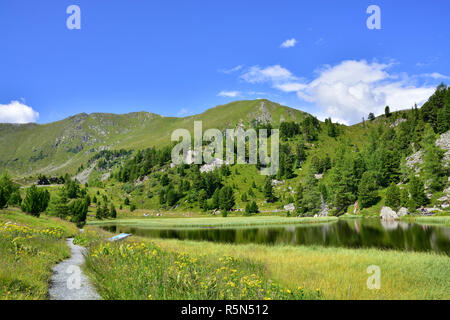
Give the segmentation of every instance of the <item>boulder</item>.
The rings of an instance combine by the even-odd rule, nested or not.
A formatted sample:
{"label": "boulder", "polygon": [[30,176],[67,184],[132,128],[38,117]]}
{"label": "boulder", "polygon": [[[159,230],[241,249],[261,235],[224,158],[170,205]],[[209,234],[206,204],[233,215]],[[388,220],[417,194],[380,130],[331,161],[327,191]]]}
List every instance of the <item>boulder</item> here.
{"label": "boulder", "polygon": [[290,203],[290,204],[284,206],[284,209],[288,211],[293,211],[295,210],[295,206],[294,203]]}
{"label": "boulder", "polygon": [[401,217],[409,214],[408,209],[404,207],[401,207],[397,213],[398,217]]}
{"label": "boulder", "polygon": [[390,221],[398,219],[398,216],[394,210],[393,210],[389,207],[382,207],[381,211],[380,212],[380,217],[381,219],[386,221]]}

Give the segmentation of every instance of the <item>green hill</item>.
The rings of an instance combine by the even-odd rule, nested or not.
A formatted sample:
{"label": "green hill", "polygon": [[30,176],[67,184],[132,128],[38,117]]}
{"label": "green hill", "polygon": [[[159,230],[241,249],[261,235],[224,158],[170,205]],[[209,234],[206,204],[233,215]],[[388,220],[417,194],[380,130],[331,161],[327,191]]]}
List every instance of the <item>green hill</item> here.
{"label": "green hill", "polygon": [[253,123],[270,122],[277,126],[281,121],[299,121],[307,115],[298,110],[282,106],[267,100],[254,100],[252,101],[237,101],[210,109],[201,114],[182,118],[166,117],[146,112],[141,112],[125,114],[108,114],[102,113],[84,114],[78,114],[60,121],[42,125],[34,124],[17,125],[13,124],[0,124],[0,171],[7,170],[16,177],[24,177],[40,173],[55,175],[68,173],[73,174],[80,165],[84,163],[94,154],[102,150],[125,149],[142,149],[154,146],[161,146],[169,144],[172,131],[178,128],[185,128],[193,132],[193,121],[203,121],[203,129],[216,128],[220,129],[231,128],[241,123],[249,127]]}
{"label": "green hill", "polygon": [[[167,117],[145,112],[118,115],[112,114],[79,114],[51,124],[0,125],[0,169],[7,169],[16,179],[27,183],[36,182],[40,173],[51,177],[68,174],[89,187],[78,186],[79,192],[73,194],[83,197],[88,193],[99,201],[92,207],[101,219],[111,204],[118,208],[118,216],[139,216],[151,210],[180,214],[237,210],[251,214],[258,212],[286,214],[285,205],[295,206],[295,215],[305,216],[333,214],[337,215],[353,211],[354,205],[359,207],[354,211],[366,214],[379,213],[380,207],[386,205],[396,209],[407,207],[412,211],[423,206],[437,206],[447,213],[450,139],[450,89],[442,84],[422,108],[392,112],[387,107],[385,114],[351,126],[334,123],[327,118],[324,123],[306,113],[265,100],[238,101],[210,109],[201,114],[182,118]],[[269,177],[260,174],[261,165],[229,165],[210,171],[199,165],[172,166],[170,154],[170,136],[175,129],[186,128],[192,133],[194,121],[203,121],[203,130],[210,128],[226,129],[238,127],[253,128],[269,125],[280,130],[280,166],[276,175]],[[54,197],[60,187],[50,188],[54,202],[49,210],[59,210],[58,196]],[[65,191],[75,188],[66,178]]]}

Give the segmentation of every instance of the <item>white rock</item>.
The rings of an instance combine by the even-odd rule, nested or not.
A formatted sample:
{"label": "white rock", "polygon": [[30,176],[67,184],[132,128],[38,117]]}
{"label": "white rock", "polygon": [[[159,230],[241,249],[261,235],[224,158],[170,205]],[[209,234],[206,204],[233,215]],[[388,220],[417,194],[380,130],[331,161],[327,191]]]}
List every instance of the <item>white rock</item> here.
{"label": "white rock", "polygon": [[401,207],[397,213],[398,216],[401,217],[409,214],[408,209],[404,207],[402,207],[402,209]]}
{"label": "white rock", "polygon": [[218,168],[222,166],[223,164],[227,164],[229,163],[219,158],[215,158],[208,164],[204,164],[204,165],[200,167],[200,172],[208,172],[212,171],[216,168]]}
{"label": "white rock", "polygon": [[450,163],[450,131],[446,131],[448,132],[442,134],[438,140],[437,138],[435,145],[439,147],[445,151],[444,157],[443,160],[444,165],[449,165]]}
{"label": "white rock", "polygon": [[281,181],[274,179],[273,179],[272,178],[271,183],[273,186],[277,186],[283,184],[284,184],[285,181],[283,181],[285,180]]}
{"label": "white rock", "polygon": [[288,211],[293,211],[295,210],[295,206],[294,203],[290,203],[290,204],[284,206],[284,209]]}
{"label": "white rock", "polygon": [[394,220],[398,219],[398,216],[395,211],[394,211],[389,207],[382,207],[381,211],[380,212],[380,218],[383,220],[389,221],[390,220]]}
{"label": "white rock", "polygon": [[417,173],[420,171],[420,166],[423,162],[423,153],[420,149],[420,151],[414,153],[406,158],[406,165]]}

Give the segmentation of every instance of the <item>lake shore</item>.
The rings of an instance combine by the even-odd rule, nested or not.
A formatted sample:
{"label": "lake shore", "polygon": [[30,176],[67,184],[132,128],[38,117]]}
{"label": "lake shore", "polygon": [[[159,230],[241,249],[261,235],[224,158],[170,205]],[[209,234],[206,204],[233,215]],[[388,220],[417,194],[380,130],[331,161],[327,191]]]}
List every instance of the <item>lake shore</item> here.
{"label": "lake shore", "polygon": [[[299,288],[312,299],[450,299],[448,291],[449,282],[450,258],[444,254],[375,249],[353,249],[317,246],[292,246],[288,245],[272,246],[249,244],[227,244],[202,241],[183,241],[172,239],[152,239],[134,236],[121,243],[109,245],[106,250],[99,241],[96,234],[106,232],[95,227],[88,226],[86,236],[93,236],[94,250],[93,255],[88,259],[87,270],[105,299],[146,299],[144,294],[137,296],[134,292],[149,293],[153,299],[177,298],[186,297],[194,299],[204,296],[205,292],[199,287],[201,283],[206,283],[211,273],[208,268],[224,257],[229,257],[236,263],[234,268],[244,273],[250,272],[249,265],[257,269],[256,275],[264,279],[271,279],[285,290],[293,290]],[[158,255],[177,255],[188,261],[201,261],[202,267],[187,264],[192,273],[196,272],[198,277],[194,286],[185,289],[177,287],[177,292],[158,291],[161,279],[154,279],[154,287],[148,287],[148,281],[144,281],[149,275],[149,263],[144,253],[139,253],[140,247],[145,248],[155,245]],[[372,290],[367,287],[367,281],[371,274],[367,272],[369,266],[376,266],[380,268],[381,276],[381,286],[379,290]],[[120,258],[128,244],[132,245],[133,258],[128,260],[134,276],[129,277],[116,265],[124,262]],[[235,296],[230,299],[247,298],[242,296]],[[321,292],[318,296],[311,295],[314,292]],[[289,299],[288,295],[281,299]]]}
{"label": "lake shore", "polygon": [[[255,244],[234,244],[168,239],[151,239],[135,236],[116,244],[106,241],[112,234],[94,226],[85,226],[85,232],[77,235],[76,243],[89,249],[85,270],[103,299],[213,299],[217,298],[232,299],[371,299],[449,299],[450,259],[447,255],[435,253],[361,248],[355,249],[318,246],[301,246],[283,245],[271,246]],[[48,299],[48,281],[52,266],[70,255],[63,239],[78,233],[74,225],[62,220],[44,216],[36,218],[17,212],[3,212],[0,216],[0,223],[11,223],[31,227],[6,232],[0,242],[4,249],[0,253],[6,265],[0,269],[0,299]],[[7,250],[17,232],[30,234],[31,239],[23,238],[24,244],[46,253],[38,256],[22,252],[15,253]],[[379,266],[381,274],[381,285],[379,290],[372,290],[367,287],[367,281],[371,274],[367,272],[369,266]],[[179,276],[187,277],[190,282],[186,287],[175,281]],[[50,227],[61,231],[55,235],[43,232]],[[27,285],[26,289],[12,286],[18,281]],[[442,222],[438,217],[423,217]],[[209,290],[216,284],[221,290]],[[324,219],[313,218],[305,221],[320,221]],[[218,277],[217,269],[224,273]],[[17,253],[21,256],[21,260],[16,260]],[[260,287],[251,287],[257,283]]]}
{"label": "lake shore", "polygon": [[293,217],[267,216],[256,216],[254,217],[213,217],[191,218],[161,218],[157,217],[153,218],[123,219],[92,221],[88,221],[87,225],[100,226],[106,226],[111,224],[124,226],[144,228],[199,228],[214,227],[218,228],[235,227],[243,227],[281,225],[288,225],[308,223],[324,223],[335,222],[339,219],[336,217],[305,217],[301,218]]}

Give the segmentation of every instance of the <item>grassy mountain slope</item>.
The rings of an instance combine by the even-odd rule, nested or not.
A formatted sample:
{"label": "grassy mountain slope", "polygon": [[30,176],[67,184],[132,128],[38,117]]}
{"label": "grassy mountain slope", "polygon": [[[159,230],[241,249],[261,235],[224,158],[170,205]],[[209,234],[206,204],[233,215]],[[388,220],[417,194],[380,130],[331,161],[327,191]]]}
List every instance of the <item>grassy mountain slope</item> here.
{"label": "grassy mountain slope", "polygon": [[106,149],[141,149],[153,146],[161,146],[169,143],[172,131],[178,128],[184,128],[193,131],[193,121],[203,121],[203,129],[214,128],[222,129],[231,128],[241,123],[248,127],[255,122],[270,122],[277,124],[281,121],[299,121],[307,115],[303,112],[276,104],[267,100],[253,100],[251,101],[238,101],[210,109],[201,114],[182,118],[166,117],[146,112],[139,112],[119,115],[115,114],[95,113],[88,115],[84,113],[75,115],[63,120],[43,125],[31,124],[18,125],[10,124],[0,124],[0,171],[5,169],[17,177],[33,175],[38,173],[53,174],[74,173],[79,166],[87,161],[94,153]]}

